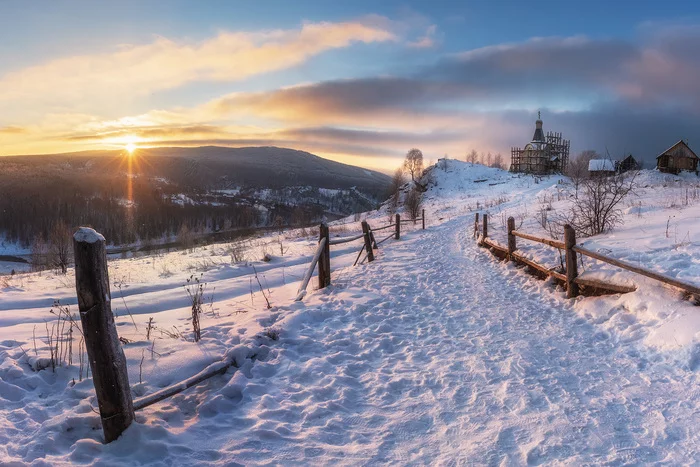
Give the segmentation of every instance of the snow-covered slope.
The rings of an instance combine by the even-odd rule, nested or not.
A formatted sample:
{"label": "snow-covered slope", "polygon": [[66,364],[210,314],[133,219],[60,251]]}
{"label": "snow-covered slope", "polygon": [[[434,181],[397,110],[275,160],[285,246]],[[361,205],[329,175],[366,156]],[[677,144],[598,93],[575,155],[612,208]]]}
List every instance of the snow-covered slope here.
{"label": "snow-covered slope", "polygon": [[[378,249],[376,262],[351,267],[361,242],[332,247],[333,285],[296,303],[291,300],[316,244],[316,232],[295,231],[258,239],[246,245],[219,245],[160,256],[111,261],[112,301],[129,366],[134,396],[147,394],[193,374],[227,354],[235,357],[241,367],[137,413],[137,421],[117,442],[103,446],[91,379],[80,380],[79,363],[34,372],[40,357],[47,357],[45,321],[55,319],[48,311],[56,298],[76,312],[72,270],[65,276],[43,273],[0,278],[0,461],[53,464],[165,465],[280,464],[540,464],[691,464],[698,456],[700,401],[698,394],[698,308],[656,283],[625,276],[604,265],[586,264],[587,271],[637,283],[638,291],[628,295],[566,300],[564,292],[492,257],[471,238],[474,211],[490,213],[492,237],[503,242],[502,214],[522,219],[522,230],[543,233],[535,218],[543,195],[553,195],[552,211],[567,209],[569,184],[560,177],[533,178],[452,160],[431,172],[433,180],[425,196],[427,231],[408,223],[400,241],[389,240]],[[692,228],[696,205],[669,208],[665,203],[698,180],[647,173],[642,180],[648,185],[631,204],[623,225],[613,233],[587,240],[587,245],[627,258],[644,251],[659,269],[697,283],[674,258],[673,238],[655,235],[673,211],[679,229]],[[187,296],[181,285],[194,273],[207,283],[206,302],[202,342],[189,342]],[[334,236],[347,236],[359,230],[359,219],[352,217],[331,224]],[[555,252],[520,243],[526,253],[543,261],[556,261]],[[388,222],[386,207],[362,217],[376,227]],[[698,247],[690,241],[680,252],[692,259]],[[146,338],[148,317],[153,317],[157,328]],[[267,310],[264,294],[273,306]]]}

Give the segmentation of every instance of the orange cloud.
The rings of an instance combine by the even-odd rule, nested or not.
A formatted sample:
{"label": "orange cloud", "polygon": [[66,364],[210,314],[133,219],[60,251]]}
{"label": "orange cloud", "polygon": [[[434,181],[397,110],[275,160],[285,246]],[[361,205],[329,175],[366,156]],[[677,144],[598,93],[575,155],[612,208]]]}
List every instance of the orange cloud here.
{"label": "orange cloud", "polygon": [[393,33],[382,27],[378,21],[335,22],[305,23],[299,30],[277,30],[262,32],[222,32],[214,38],[201,42],[176,41],[160,37],[150,44],[126,46],[108,53],[59,58],[46,63],[7,73],[0,78],[0,101],[33,99],[52,104],[68,102],[74,99],[88,100],[97,98],[146,95],[155,91],[174,88],[193,81],[237,81],[259,74],[288,68],[299,64],[318,54],[331,49],[346,47],[355,42],[366,43],[391,41],[396,39]]}

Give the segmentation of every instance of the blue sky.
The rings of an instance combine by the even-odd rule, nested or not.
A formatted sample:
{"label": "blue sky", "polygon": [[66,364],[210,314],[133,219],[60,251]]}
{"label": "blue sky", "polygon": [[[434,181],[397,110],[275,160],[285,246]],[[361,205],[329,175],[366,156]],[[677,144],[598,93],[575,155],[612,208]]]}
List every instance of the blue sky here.
{"label": "blue sky", "polygon": [[567,1],[361,2],[274,1],[22,2],[0,2],[0,16],[5,19],[0,36],[0,154],[41,153],[138,145],[270,144],[300,148],[337,160],[390,170],[411,146],[420,145],[428,157],[462,157],[469,149],[508,153],[510,146],[527,143],[537,110],[542,110],[545,128],[565,132],[575,151],[587,149],[617,153],[632,151],[647,161],[680,138],[700,143],[698,106],[700,58],[700,2]]}

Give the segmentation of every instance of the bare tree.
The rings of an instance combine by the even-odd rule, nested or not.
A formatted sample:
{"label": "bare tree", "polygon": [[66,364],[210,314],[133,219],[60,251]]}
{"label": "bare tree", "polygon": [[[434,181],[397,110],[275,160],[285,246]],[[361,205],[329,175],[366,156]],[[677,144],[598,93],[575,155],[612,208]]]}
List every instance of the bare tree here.
{"label": "bare tree", "polygon": [[493,167],[502,169],[506,168],[504,166],[503,157],[501,153],[497,153],[493,158],[492,168]]}
{"label": "bare tree", "polygon": [[31,249],[31,260],[32,270],[36,271],[40,271],[48,267],[49,247],[42,234],[40,232],[34,239]]}
{"label": "bare tree", "polygon": [[71,262],[73,257],[72,232],[68,226],[62,221],[58,221],[53,224],[49,233],[48,242],[49,246],[48,248],[49,264],[54,267],[60,270],[62,274],[66,274],[67,269]]}
{"label": "bare tree", "polygon": [[492,165],[492,161],[493,157],[491,153],[489,151],[484,157],[483,155],[484,161],[483,160],[485,166],[491,167]]}
{"label": "bare tree", "polygon": [[472,149],[471,151],[467,153],[466,160],[468,162],[472,164],[476,164],[479,158],[478,152],[476,150]]}
{"label": "bare tree", "polygon": [[389,190],[389,214],[391,215],[395,214],[398,208],[400,201],[401,188],[403,187],[406,182],[403,170],[400,168],[394,172],[390,185]]}
{"label": "bare tree", "polygon": [[412,148],[407,154],[403,166],[404,170],[411,175],[411,180],[415,182],[416,180],[416,176],[420,176],[422,172],[423,168],[423,155],[421,151],[416,148]]}
{"label": "bare tree", "polygon": [[410,219],[414,221],[420,217],[422,205],[422,193],[414,186],[409,192],[406,196],[404,203],[404,208],[408,215]]}
{"label": "bare tree", "polygon": [[194,245],[194,236],[192,232],[185,223],[181,224],[181,225],[177,235],[177,241],[181,246],[184,249],[192,250]]}
{"label": "bare tree", "polygon": [[598,158],[599,156],[594,150],[585,150],[577,155],[576,157],[570,160],[566,169],[566,173],[570,178],[574,186],[577,195],[582,181],[589,177],[588,168],[590,160]]}
{"label": "bare tree", "polygon": [[568,223],[582,236],[591,236],[610,231],[616,226],[623,222],[621,206],[624,199],[634,192],[638,171],[631,171],[623,174],[586,178],[581,183],[580,190],[576,197],[569,213],[564,217],[563,222]]}

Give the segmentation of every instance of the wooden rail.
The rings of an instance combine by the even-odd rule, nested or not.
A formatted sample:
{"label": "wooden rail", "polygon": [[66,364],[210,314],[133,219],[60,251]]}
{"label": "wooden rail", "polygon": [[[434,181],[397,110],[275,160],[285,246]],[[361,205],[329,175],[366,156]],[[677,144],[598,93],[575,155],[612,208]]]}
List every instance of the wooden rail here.
{"label": "wooden rail", "polygon": [[[567,297],[572,298],[580,294],[579,286],[615,293],[628,293],[637,290],[634,286],[614,284],[609,282],[591,278],[586,278],[578,276],[577,259],[577,253],[650,278],[683,291],[695,297],[700,299],[700,287],[611,257],[598,253],[577,245],[574,229],[568,225],[564,225],[564,243],[558,240],[536,236],[515,230],[515,218],[509,217],[507,225],[508,247],[502,246],[488,238],[488,216],[484,213],[481,231],[481,244],[489,247],[502,257],[524,264],[565,284],[567,289]],[[516,252],[516,237],[535,242],[541,243],[565,252],[566,264],[565,273],[556,272],[537,263]],[[478,236],[479,230],[479,213],[475,213],[474,236]]]}
{"label": "wooden rail", "polygon": [[[361,264],[365,261],[372,262],[375,258],[373,250],[378,249],[379,245],[392,238],[399,240],[401,235],[401,223],[422,221],[422,226],[425,230],[425,211],[422,209],[422,217],[414,220],[402,220],[400,215],[396,214],[393,222],[377,228],[371,228],[367,221],[362,221],[362,234],[330,240],[328,227],[322,223],[319,228],[319,245],[303,279],[295,300],[298,301],[302,300],[317,264],[319,269],[319,290],[331,284],[330,263],[330,246],[344,244],[363,239],[363,244],[356,257],[353,266]],[[378,241],[375,238],[374,233],[380,231],[393,228],[395,232]],[[362,257],[363,252],[367,253]]]}
{"label": "wooden rail", "polygon": [[325,238],[319,242],[317,249],[306,273],[299,288],[295,301],[299,301],[302,300],[306,293],[306,289],[311,278],[314,270],[319,260],[321,255],[324,252],[326,240]]}
{"label": "wooden rail", "polygon": [[650,270],[635,266],[629,263],[602,255],[596,252],[574,245],[573,250],[581,254],[636,273],[656,280],[694,295],[700,296],[700,288],[696,286],[655,272]]}
{"label": "wooden rail", "polygon": [[510,235],[528,240],[541,243],[561,250],[565,250],[565,246],[564,242],[552,239],[547,238],[539,237],[521,232],[520,231],[512,230]]}
{"label": "wooden rail", "polygon": [[[497,256],[529,267],[539,275],[553,278],[566,286],[567,297],[572,298],[580,294],[580,286],[593,293],[600,291],[611,293],[626,293],[635,291],[636,287],[615,284],[590,278],[583,278],[578,276],[576,252],[580,252],[581,248],[576,246],[575,233],[569,225],[565,226],[564,235],[565,239],[564,243],[558,240],[536,236],[515,230],[515,219],[511,216],[507,222],[507,235],[508,243],[507,247],[498,244],[488,237],[488,216],[484,213],[481,230],[479,226],[479,214],[476,213],[473,235],[480,239],[480,245],[489,247]],[[566,267],[564,273],[558,272],[534,261],[517,252],[516,237],[539,243],[564,251],[566,255]],[[596,256],[591,256],[604,261],[612,259],[595,253]],[[613,260],[615,265],[621,265],[619,261]]]}

